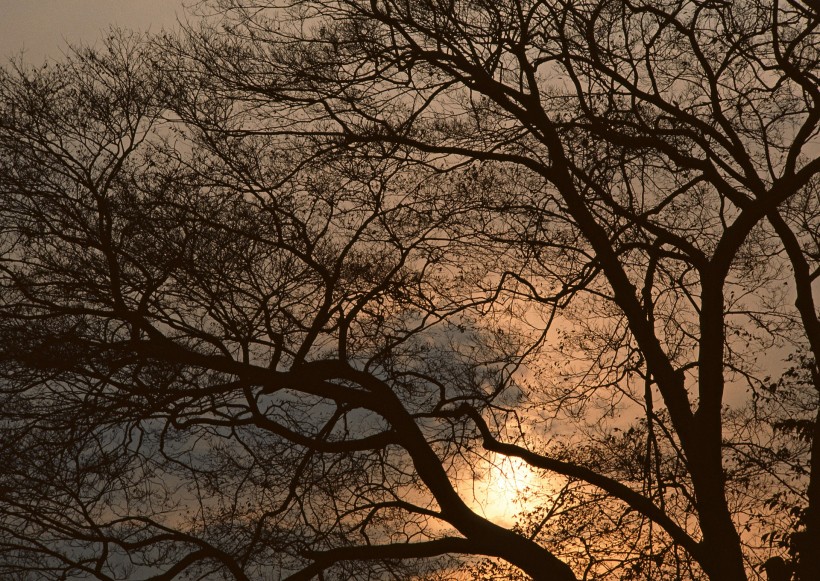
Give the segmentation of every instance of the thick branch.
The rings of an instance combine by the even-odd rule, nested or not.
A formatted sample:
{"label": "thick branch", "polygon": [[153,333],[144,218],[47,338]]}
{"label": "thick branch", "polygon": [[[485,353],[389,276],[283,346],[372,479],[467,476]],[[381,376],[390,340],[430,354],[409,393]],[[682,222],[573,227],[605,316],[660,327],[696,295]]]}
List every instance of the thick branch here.
{"label": "thick branch", "polygon": [[609,493],[659,525],[678,543],[697,559],[701,558],[703,554],[701,546],[666,514],[647,498],[615,480],[573,463],[559,460],[533,452],[517,445],[500,442],[492,434],[486,422],[477,410],[471,406],[464,404],[455,412],[461,415],[468,415],[475,423],[483,439],[483,446],[486,450],[522,459],[530,465],[587,482]]}
{"label": "thick branch", "polygon": [[286,578],[286,581],[307,581],[337,563],[344,561],[364,561],[398,559],[414,559],[435,557],[447,554],[486,554],[472,543],[467,539],[452,537],[417,543],[342,547],[323,551],[304,551],[304,556],[315,561],[300,571]]}

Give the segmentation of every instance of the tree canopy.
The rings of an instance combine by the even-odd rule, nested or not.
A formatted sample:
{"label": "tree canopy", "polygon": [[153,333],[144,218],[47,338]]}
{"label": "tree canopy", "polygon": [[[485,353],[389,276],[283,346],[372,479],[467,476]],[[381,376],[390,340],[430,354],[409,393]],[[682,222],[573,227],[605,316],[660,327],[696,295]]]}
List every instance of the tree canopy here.
{"label": "tree canopy", "polygon": [[[698,579],[820,579],[820,321],[816,301],[820,268],[819,9],[809,2],[349,0],[213,0],[181,34],[144,37],[114,30],[99,48],[77,48],[63,60],[36,67],[17,60],[0,73],[0,573],[16,579]],[[499,516],[482,507],[477,491],[495,479],[516,479],[510,465],[528,474],[517,513]]]}

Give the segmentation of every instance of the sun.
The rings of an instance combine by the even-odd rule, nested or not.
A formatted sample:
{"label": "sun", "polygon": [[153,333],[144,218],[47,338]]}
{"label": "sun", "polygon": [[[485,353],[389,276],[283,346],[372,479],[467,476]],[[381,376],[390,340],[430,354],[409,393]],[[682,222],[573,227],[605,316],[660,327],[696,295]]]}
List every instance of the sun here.
{"label": "sun", "polygon": [[474,483],[474,509],[487,518],[500,524],[512,524],[519,513],[526,508],[532,496],[529,492],[538,489],[544,484],[539,474],[523,461],[517,458],[499,455],[495,455],[489,459],[484,476]]}

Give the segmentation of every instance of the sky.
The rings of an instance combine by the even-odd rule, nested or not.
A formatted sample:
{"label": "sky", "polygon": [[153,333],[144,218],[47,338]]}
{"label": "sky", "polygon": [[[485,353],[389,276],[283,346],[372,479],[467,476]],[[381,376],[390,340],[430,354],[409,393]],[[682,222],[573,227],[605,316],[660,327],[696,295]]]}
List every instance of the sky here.
{"label": "sky", "polygon": [[182,17],[184,0],[0,0],[0,62],[4,63],[24,50],[24,59],[33,64],[39,63],[46,59],[60,59],[69,43],[94,44],[111,25],[135,30],[157,32],[164,28],[169,29],[176,25],[177,16]]}

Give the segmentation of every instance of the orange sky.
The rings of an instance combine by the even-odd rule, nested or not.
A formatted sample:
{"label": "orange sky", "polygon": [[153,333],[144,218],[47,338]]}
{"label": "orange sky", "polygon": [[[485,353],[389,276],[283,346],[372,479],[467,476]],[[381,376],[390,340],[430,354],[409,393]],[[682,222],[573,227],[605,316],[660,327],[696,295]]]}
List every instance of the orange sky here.
{"label": "orange sky", "polygon": [[0,62],[4,63],[21,51],[25,50],[25,59],[32,63],[39,63],[45,58],[60,58],[68,42],[93,44],[111,24],[131,29],[158,31],[163,28],[171,28],[176,24],[177,14],[181,17],[183,2],[188,3],[192,0],[0,0]]}

